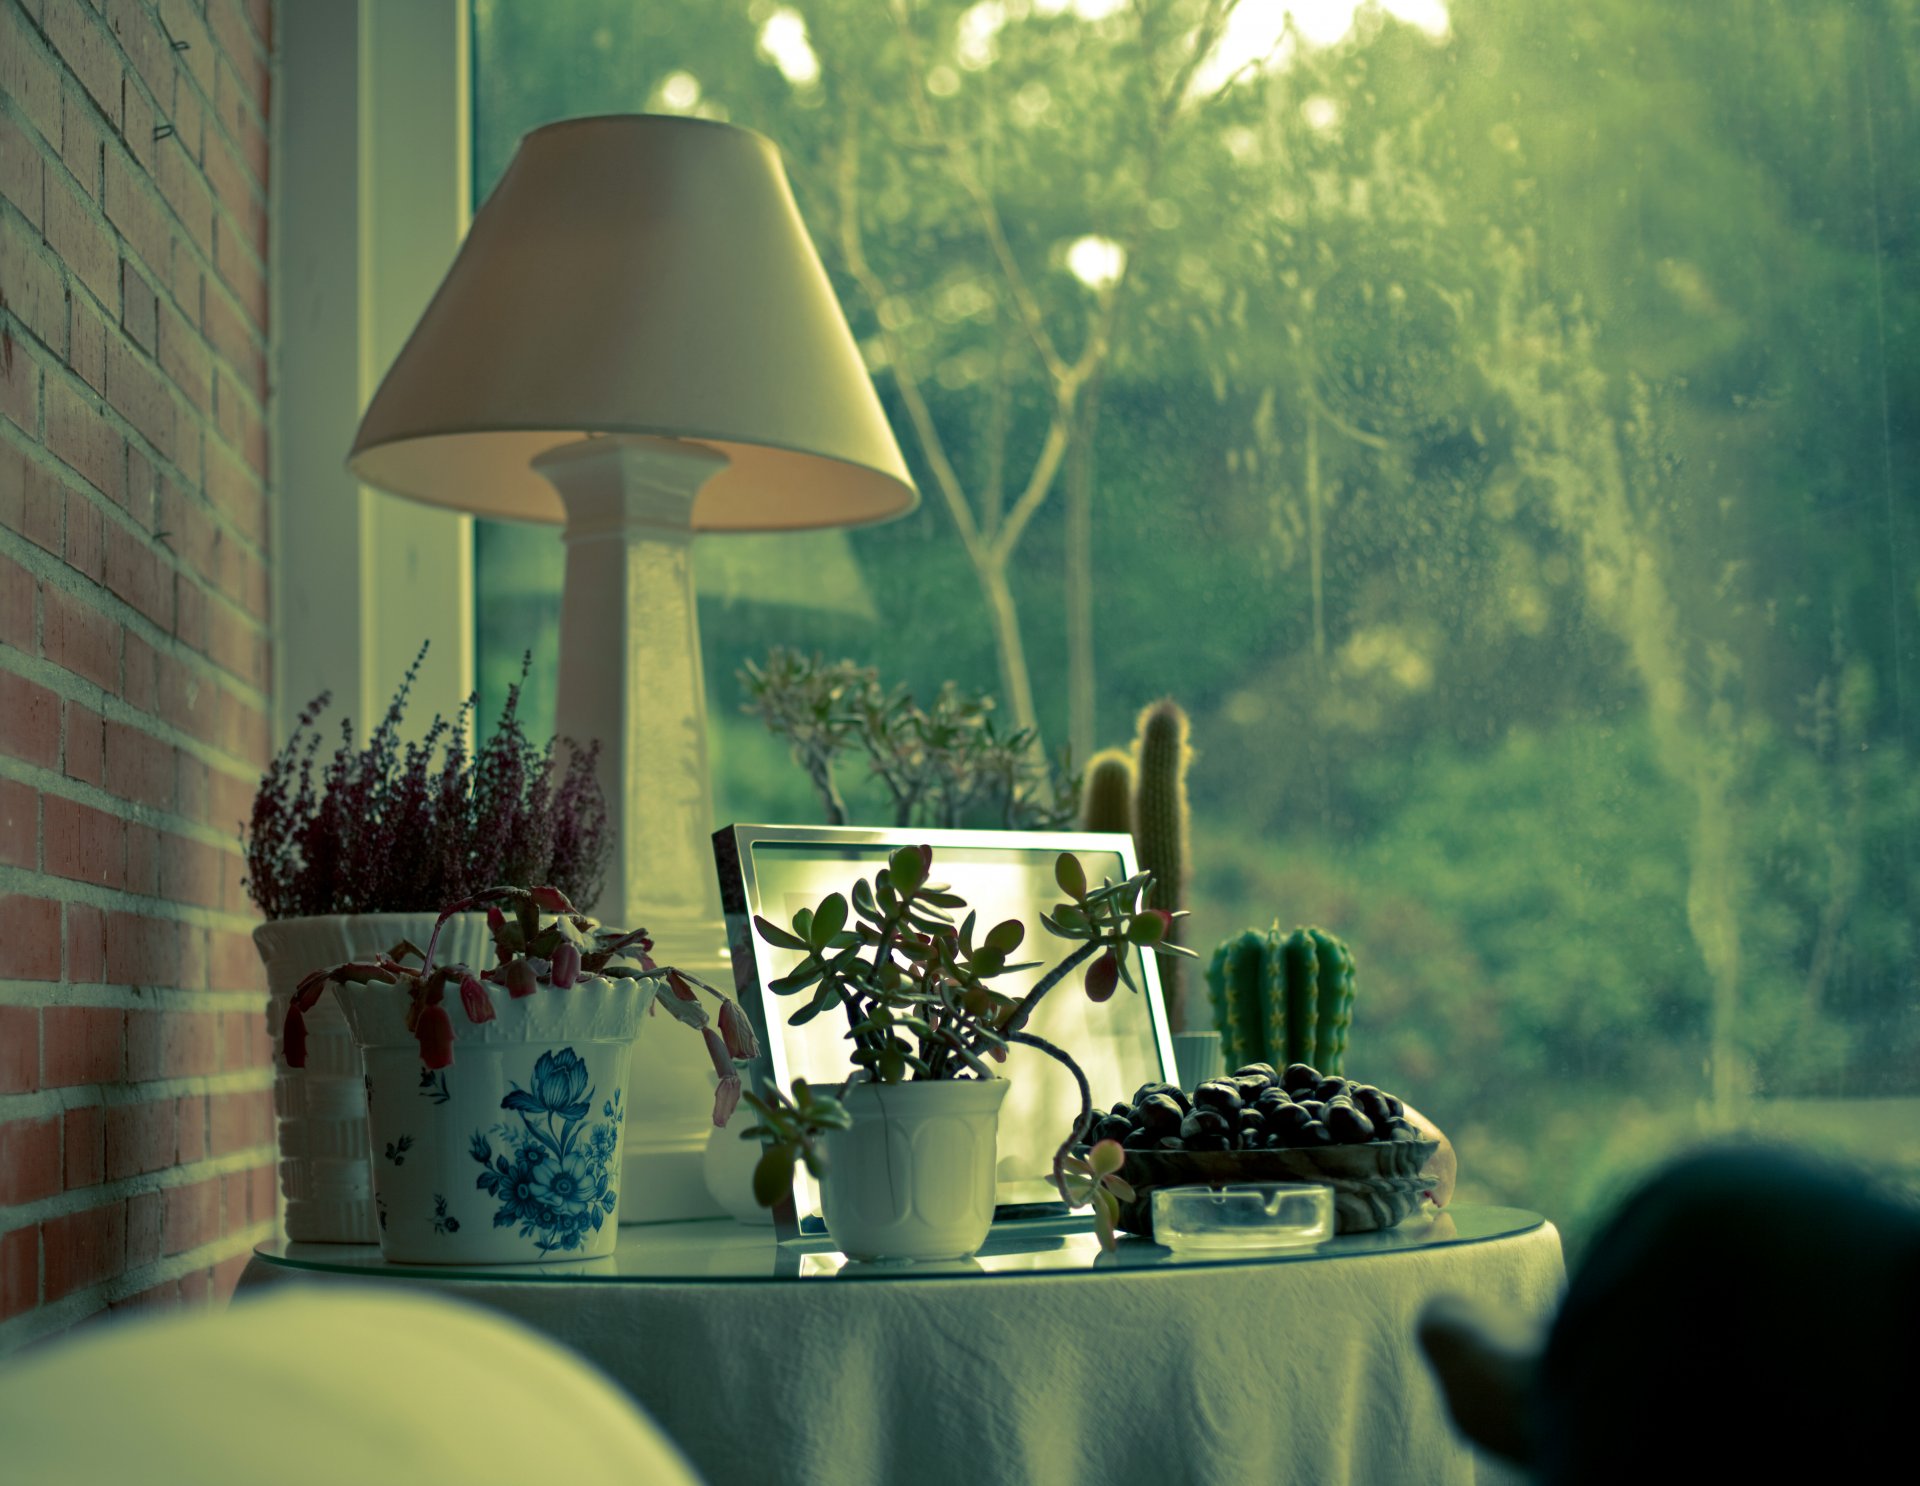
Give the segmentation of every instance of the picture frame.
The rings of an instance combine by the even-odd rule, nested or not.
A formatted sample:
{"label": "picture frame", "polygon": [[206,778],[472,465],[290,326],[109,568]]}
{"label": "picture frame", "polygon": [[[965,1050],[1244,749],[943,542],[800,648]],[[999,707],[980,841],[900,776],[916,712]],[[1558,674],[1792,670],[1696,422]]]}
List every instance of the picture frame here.
{"label": "picture frame", "polygon": [[[1078,855],[1091,882],[1124,880],[1138,871],[1132,839],[1126,833],[1046,832],[733,824],[714,832],[713,839],[737,998],[754,1023],[762,1054],[747,1074],[757,1093],[773,1085],[789,1090],[794,1077],[837,1088],[853,1071],[839,1018],[821,1017],[796,1029],[788,1018],[807,1004],[807,996],[779,997],[765,989],[798,962],[799,953],[767,944],[752,928],[755,915],[785,926],[794,914],[885,866],[889,853],[903,845],[926,845],[933,851],[932,877],[967,899],[984,924],[1017,917],[1029,928],[1023,957],[1055,963],[1046,946],[1056,942],[1039,920],[1061,897],[1053,867],[1061,851]],[[1156,955],[1130,948],[1128,968],[1140,990],[1097,1006],[1079,991],[1077,979],[1055,990],[1036,1011],[1031,1030],[1070,1051],[1086,1073],[1096,1110],[1131,1096],[1141,1084],[1174,1078],[1175,1059]],[[1052,1156],[1080,1108],[1078,1090],[1065,1067],[1030,1048],[1014,1046],[1003,1071],[1011,1086],[1000,1116],[996,1217],[1058,1216],[1064,1209],[1050,1179]],[[792,1192],[773,1209],[778,1239],[824,1237],[817,1183],[796,1163]],[[1042,974],[1044,967],[995,982],[1016,996]]]}

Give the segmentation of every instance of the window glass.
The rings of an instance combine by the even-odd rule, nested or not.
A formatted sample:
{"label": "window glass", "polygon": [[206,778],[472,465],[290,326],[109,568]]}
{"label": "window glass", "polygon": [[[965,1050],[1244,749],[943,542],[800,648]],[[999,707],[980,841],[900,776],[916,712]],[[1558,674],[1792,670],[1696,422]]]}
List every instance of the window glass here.
{"label": "window glass", "polygon": [[[907,519],[857,532],[699,541],[718,818],[821,820],[807,777],[742,708],[737,668],[775,643],[867,663],[926,699],[946,680],[997,693],[1000,713],[1077,754],[1130,741],[1142,705],[1171,694],[1193,717],[1191,944],[1270,924],[1322,924],[1351,943],[1359,972],[1349,1071],[1404,1094],[1456,1136],[1466,1196],[1539,1208],[1577,1237],[1620,1183],[1686,1139],[1746,1126],[1846,1146],[1909,1178],[1920,1172],[1920,477],[1919,5],[1913,0],[1381,0],[1141,0],[790,0],[476,0],[475,189],[483,197],[526,129],[564,116],[645,109],[730,119],[774,138],[924,495]],[[532,649],[535,710],[551,708],[561,547],[550,529],[490,525],[479,537],[479,650],[490,706]],[[882,795],[846,778],[855,818],[888,820]]]}

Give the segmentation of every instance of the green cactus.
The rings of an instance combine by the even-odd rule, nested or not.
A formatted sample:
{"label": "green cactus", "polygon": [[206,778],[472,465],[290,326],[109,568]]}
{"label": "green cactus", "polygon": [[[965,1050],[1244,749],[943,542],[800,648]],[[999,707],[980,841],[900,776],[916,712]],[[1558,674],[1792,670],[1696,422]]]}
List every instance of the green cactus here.
{"label": "green cactus", "polygon": [[1134,790],[1134,766],[1130,755],[1125,749],[1113,748],[1100,751],[1089,760],[1082,802],[1082,827],[1089,831],[1129,833],[1132,828],[1132,798]]}
{"label": "green cactus", "polygon": [[1300,928],[1284,935],[1276,925],[1269,931],[1250,930],[1219,945],[1207,970],[1215,1022],[1229,1068],[1262,1061],[1279,1068],[1294,1062],[1309,1063],[1328,1075],[1342,1073],[1354,998],[1354,961],[1343,941],[1317,928]]}
{"label": "green cactus", "polygon": [[[1189,816],[1185,775],[1191,758],[1188,718],[1181,707],[1170,698],[1152,704],[1140,714],[1135,750],[1135,792],[1132,816],[1132,831],[1141,868],[1153,874],[1147,905],[1178,914],[1184,906],[1189,855]],[[1169,1018],[1175,1027],[1185,1026],[1180,1012],[1184,1001],[1185,967],[1181,959],[1171,956],[1161,960]],[[1178,943],[1184,931],[1184,921],[1177,921],[1170,938]]]}

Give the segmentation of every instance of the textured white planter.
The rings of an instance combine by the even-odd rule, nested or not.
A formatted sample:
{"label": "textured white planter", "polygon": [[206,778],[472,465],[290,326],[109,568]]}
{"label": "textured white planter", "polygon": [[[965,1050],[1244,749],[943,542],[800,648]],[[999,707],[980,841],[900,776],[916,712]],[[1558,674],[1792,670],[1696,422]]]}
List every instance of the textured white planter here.
{"label": "textured white planter", "polygon": [[844,1101],[853,1118],[852,1128],[825,1136],[829,1168],[822,1182],[822,1214],[836,1245],[852,1259],[956,1260],[974,1254],[989,1233],[995,1204],[998,1112],[1009,1087],[1004,1079],[883,1084],[851,1083]]}
{"label": "textured white planter", "polygon": [[322,1000],[338,997],[365,1060],[370,1149],[379,1241],[386,1259],[409,1263],[487,1264],[590,1259],[609,1254],[615,1245],[630,1051],[654,991],[649,983],[596,979],[560,992],[547,988],[518,1001],[490,986],[496,1019],[474,1025],[449,996],[454,1037],[452,1066],[428,1071],[405,1021],[408,995],[384,985],[333,986]]}
{"label": "textured white planter", "polygon": [[[300,979],[311,971],[388,950],[404,938],[424,948],[434,927],[434,913],[315,916],[274,921],[257,926],[253,937],[265,965],[269,987],[268,1024],[275,1051],[275,1103],[279,1129],[281,1187],[286,1199],[286,1235],[297,1241],[372,1243],[378,1235],[368,1157],[366,1107],[360,1058],[339,1006],[329,994],[308,1016],[308,1067],[290,1071],[279,1048],[286,1008]],[[435,959],[485,965],[494,959],[483,914],[453,918],[443,929]]]}

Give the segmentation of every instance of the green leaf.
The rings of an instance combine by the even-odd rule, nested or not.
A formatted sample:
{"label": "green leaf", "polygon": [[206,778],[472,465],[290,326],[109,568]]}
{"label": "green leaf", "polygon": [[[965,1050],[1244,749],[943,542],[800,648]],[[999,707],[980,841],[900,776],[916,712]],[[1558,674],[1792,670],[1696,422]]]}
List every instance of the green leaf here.
{"label": "green leaf", "polygon": [[806,941],[774,924],[763,916],[756,915],[753,919],[754,925],[761,938],[779,948],[804,951],[809,947]]}
{"label": "green leaf", "polygon": [[987,947],[997,950],[1003,956],[1010,956],[1023,942],[1026,930],[1019,920],[1009,919],[998,924],[988,932],[984,941]]}
{"label": "green leaf", "polygon": [[836,892],[822,902],[813,917],[807,933],[809,943],[816,953],[826,950],[845,926],[848,914],[848,903],[844,896]]}
{"label": "green leaf", "polygon": [[889,858],[889,872],[892,881],[901,892],[912,892],[925,882],[930,863],[928,856],[917,846],[903,846],[892,853]]}
{"label": "green leaf", "polygon": [[773,1207],[786,1195],[791,1193],[793,1168],[797,1153],[792,1145],[778,1144],[766,1148],[755,1166],[752,1183],[755,1200],[763,1207]]}
{"label": "green leaf", "polygon": [[1087,880],[1083,866],[1074,854],[1063,852],[1057,857],[1055,867],[1055,879],[1061,890],[1077,901],[1083,899],[1087,892]]}

